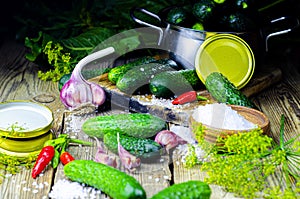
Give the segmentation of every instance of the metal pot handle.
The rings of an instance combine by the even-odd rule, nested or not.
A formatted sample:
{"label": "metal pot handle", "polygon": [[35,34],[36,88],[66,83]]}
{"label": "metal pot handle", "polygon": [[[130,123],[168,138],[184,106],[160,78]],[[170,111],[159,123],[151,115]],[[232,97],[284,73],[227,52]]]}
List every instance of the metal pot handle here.
{"label": "metal pot handle", "polygon": [[[283,30],[268,34],[266,37],[265,42],[266,52],[268,52],[268,42],[269,38],[280,35],[285,34],[291,31],[295,28],[299,26],[300,23],[299,22],[298,18],[295,18],[293,17],[295,20],[295,24],[294,27]],[[275,19],[271,20],[270,23],[272,24],[280,21],[287,20],[291,18],[292,18],[292,17],[285,16]]]}
{"label": "metal pot handle", "polygon": [[151,17],[156,19],[157,20],[161,23],[161,19],[158,15],[151,12],[143,8],[137,7],[131,9],[130,14],[131,18],[136,22],[142,25],[148,26],[155,29],[159,31],[159,34],[158,45],[160,45],[162,41],[163,37],[163,30],[162,28],[157,26],[144,21],[140,19],[135,16],[135,12],[140,12],[145,14]]}

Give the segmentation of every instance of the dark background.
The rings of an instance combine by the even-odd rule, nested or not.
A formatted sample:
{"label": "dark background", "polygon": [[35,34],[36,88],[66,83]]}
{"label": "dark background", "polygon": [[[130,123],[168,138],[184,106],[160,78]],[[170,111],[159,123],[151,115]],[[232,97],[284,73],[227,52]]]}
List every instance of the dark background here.
{"label": "dark background", "polygon": [[[16,33],[21,29],[24,24],[20,24],[16,19],[16,17],[21,16],[24,18],[29,17],[27,18],[34,17],[39,17],[34,15],[34,13],[30,13],[30,11],[26,11],[24,5],[28,2],[38,2],[41,0],[9,0],[2,4],[0,9],[0,34],[14,38]],[[261,20],[266,20],[274,18],[281,16],[294,16],[299,18],[300,14],[300,0],[253,0],[262,7],[265,5],[269,5],[273,2],[281,2],[263,12],[263,19]],[[71,8],[72,4],[82,0],[43,0],[44,4],[51,8],[55,10],[61,9],[63,11]],[[103,2],[103,4],[107,4],[108,0],[90,0],[92,1],[96,1]],[[152,0],[153,2],[157,2],[157,4],[160,4],[161,0]],[[170,3],[177,2],[176,0],[170,1]],[[183,2],[183,0],[178,0],[179,3]],[[110,0],[112,2],[116,2],[118,1]],[[136,1],[138,6],[139,2],[140,1]],[[87,3],[89,0],[86,0]]]}
{"label": "dark background", "polygon": [[[29,2],[33,3],[41,0],[11,0],[5,2],[6,5],[1,5],[0,18],[0,43],[8,39],[15,40],[23,44],[25,36],[32,36],[37,34],[38,29],[31,29],[31,25],[29,24],[20,23],[20,21],[16,20],[18,17],[24,19],[25,22],[27,18],[34,18],[42,23],[46,20],[44,16],[39,17],[38,13],[29,12],[25,5]],[[296,67],[300,68],[299,64],[300,50],[300,28],[298,27],[287,34],[270,39],[269,44],[269,50],[268,55],[271,55],[280,61],[284,61],[286,59],[294,60]],[[272,2],[279,2],[279,3],[263,12],[262,16],[262,21],[267,22],[272,19],[283,16],[291,16],[297,19],[300,19],[300,0],[255,0],[261,7],[274,3]],[[63,12],[72,8],[72,4],[85,1],[85,0],[45,0],[42,2],[55,12],[59,11]],[[117,0],[98,0],[99,3],[103,3],[104,7],[110,3],[112,6]],[[291,21],[283,24],[281,24],[284,29],[292,27],[295,21]],[[158,4],[162,1],[156,0],[158,1],[152,0]],[[139,1],[136,1],[136,5],[139,5]],[[88,6],[90,1],[86,0]],[[184,0],[177,0],[180,3]],[[126,13],[126,10],[122,11]],[[96,0],[90,0],[93,1],[98,1]],[[129,16],[129,9],[128,14]]]}

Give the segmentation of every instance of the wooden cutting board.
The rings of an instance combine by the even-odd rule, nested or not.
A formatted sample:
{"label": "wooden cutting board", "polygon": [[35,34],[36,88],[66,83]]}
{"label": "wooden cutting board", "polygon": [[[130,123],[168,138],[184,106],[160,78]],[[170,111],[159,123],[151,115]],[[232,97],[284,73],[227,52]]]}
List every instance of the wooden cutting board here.
{"label": "wooden cutting board", "polygon": [[[201,101],[189,103],[182,105],[172,105],[171,99],[159,99],[154,96],[150,95],[128,95],[122,92],[106,78],[108,77],[104,75],[103,76],[94,78],[89,80],[90,81],[98,84],[103,87],[107,94],[107,99],[110,101],[112,109],[117,108],[135,112],[148,113],[155,115],[169,122],[180,125],[187,126],[189,125],[189,118],[193,110],[198,106],[202,104],[211,103],[215,101],[208,92],[207,90],[196,91],[201,95],[207,97],[210,101]],[[281,70],[279,68],[271,67],[267,67],[254,74],[248,84],[241,90],[246,96],[250,97],[275,84],[281,80],[282,74]]]}

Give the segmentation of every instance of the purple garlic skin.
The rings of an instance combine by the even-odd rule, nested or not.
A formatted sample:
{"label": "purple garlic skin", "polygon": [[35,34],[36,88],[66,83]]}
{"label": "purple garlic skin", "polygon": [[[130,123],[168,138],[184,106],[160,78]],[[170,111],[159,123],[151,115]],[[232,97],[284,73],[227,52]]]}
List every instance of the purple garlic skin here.
{"label": "purple garlic skin", "polygon": [[173,132],[168,130],[161,130],[155,137],[155,141],[161,145],[161,146],[166,147],[167,154],[168,152],[169,154],[169,150],[179,145],[180,144],[184,144],[187,142]]}
{"label": "purple garlic skin", "polygon": [[103,147],[103,146],[96,137],[95,137],[97,145],[97,151],[95,156],[94,161],[107,165],[112,167],[117,168],[117,161],[115,156],[111,156],[106,153]]}
{"label": "purple garlic skin", "polygon": [[141,163],[141,162],[140,158],[138,158],[131,154],[126,150],[124,149],[120,143],[119,138],[119,133],[118,135],[118,153],[122,164],[127,170],[131,172],[135,171],[137,167],[140,167]]}
{"label": "purple garlic skin", "polygon": [[90,103],[94,104],[96,106],[102,105],[105,101],[106,97],[105,92],[102,87],[97,84],[90,82],[86,81],[81,74],[82,68],[87,64],[113,53],[115,51],[113,47],[109,47],[93,53],[87,56],[78,62],[72,73],[71,77],[65,84],[61,90],[60,94],[60,98],[65,107],[72,109],[77,107],[81,105],[81,104]]}
{"label": "purple garlic skin", "polygon": [[73,74],[72,74],[71,78],[65,83],[61,90],[60,95],[61,102],[68,108],[75,108],[81,105],[81,104],[90,103],[94,104],[95,106],[99,106],[103,104],[105,102],[106,96],[104,89],[98,85],[97,84],[84,81],[77,76]]}

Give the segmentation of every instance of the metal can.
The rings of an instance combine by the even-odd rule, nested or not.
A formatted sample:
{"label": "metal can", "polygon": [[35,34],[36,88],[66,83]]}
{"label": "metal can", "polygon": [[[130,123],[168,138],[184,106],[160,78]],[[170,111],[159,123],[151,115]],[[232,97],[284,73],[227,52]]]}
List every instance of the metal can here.
{"label": "metal can", "polygon": [[237,36],[232,34],[216,34],[206,39],[201,45],[196,53],[195,64],[196,71],[201,81],[205,84],[205,80],[208,75],[213,72],[220,72],[225,76],[239,89],[243,87],[248,83],[252,76],[254,72],[255,68],[255,60],[254,55],[250,47],[244,40]]}
{"label": "metal can", "polygon": [[33,152],[39,151],[43,146],[44,142],[48,140],[53,138],[53,134],[51,130],[54,120],[52,111],[45,105],[29,101],[19,101],[9,101],[0,103],[0,152],[5,153],[10,155],[21,156],[25,156]]}

